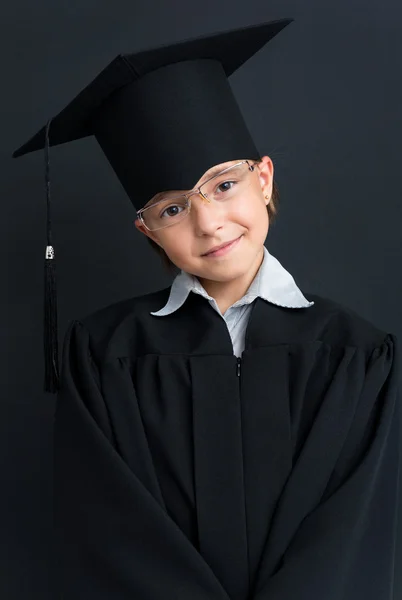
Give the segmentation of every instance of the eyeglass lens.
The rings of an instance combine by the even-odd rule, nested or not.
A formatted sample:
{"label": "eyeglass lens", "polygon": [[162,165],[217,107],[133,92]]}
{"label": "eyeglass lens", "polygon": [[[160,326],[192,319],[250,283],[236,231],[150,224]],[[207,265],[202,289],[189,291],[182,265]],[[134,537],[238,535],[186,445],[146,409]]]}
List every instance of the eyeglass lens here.
{"label": "eyeglass lens", "polygon": [[[200,186],[200,192],[210,200],[221,203],[237,201],[244,197],[244,193],[251,182],[251,172],[247,163],[232,166],[223,173],[213,178]],[[166,198],[159,199],[158,203],[146,209],[142,214],[145,225],[151,230],[159,229],[177,224],[183,220],[190,212],[189,202],[185,196],[175,196],[172,194],[167,194]]]}

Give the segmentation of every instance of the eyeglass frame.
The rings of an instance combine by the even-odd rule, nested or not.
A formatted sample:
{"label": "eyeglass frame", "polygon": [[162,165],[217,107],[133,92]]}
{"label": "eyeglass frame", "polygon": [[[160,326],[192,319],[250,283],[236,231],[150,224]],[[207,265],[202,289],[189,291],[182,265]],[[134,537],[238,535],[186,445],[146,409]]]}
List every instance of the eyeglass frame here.
{"label": "eyeglass frame", "polygon": [[[190,215],[191,205],[191,201],[190,197],[195,194],[200,195],[205,200],[211,203],[210,199],[202,193],[201,188],[202,187],[212,180],[220,176],[229,170],[233,169],[233,168],[242,164],[247,163],[250,171],[254,173],[254,166],[258,165],[258,161],[250,164],[249,160],[245,159],[227,167],[214,175],[205,181],[198,187],[190,191],[171,198],[169,198],[169,202],[179,198],[186,197],[186,205],[189,210],[186,216]],[[151,230],[145,223],[142,216],[142,213],[149,209],[154,207],[163,202],[167,202],[165,198],[156,202],[151,205],[138,210],[136,214],[145,228],[150,231],[154,231],[173,226],[181,222],[173,223]]]}

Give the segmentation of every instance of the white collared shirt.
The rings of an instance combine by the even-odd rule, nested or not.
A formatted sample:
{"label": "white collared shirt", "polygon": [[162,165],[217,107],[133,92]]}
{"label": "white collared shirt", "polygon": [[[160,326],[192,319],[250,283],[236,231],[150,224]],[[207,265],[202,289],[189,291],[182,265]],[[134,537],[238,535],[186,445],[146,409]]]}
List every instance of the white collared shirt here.
{"label": "white collared shirt", "polygon": [[226,322],[232,340],[234,354],[239,357],[243,353],[247,325],[250,314],[252,302],[258,297],[279,306],[291,308],[304,308],[314,305],[313,301],[308,301],[296,284],[294,278],[264,246],[264,256],[263,261],[253,281],[244,296],[229,307],[223,316],[218,306],[215,299],[209,296],[197,277],[182,270],[173,281],[167,303],[158,311],[149,313],[155,316],[164,316],[172,313],[182,306],[190,292],[203,296]]}

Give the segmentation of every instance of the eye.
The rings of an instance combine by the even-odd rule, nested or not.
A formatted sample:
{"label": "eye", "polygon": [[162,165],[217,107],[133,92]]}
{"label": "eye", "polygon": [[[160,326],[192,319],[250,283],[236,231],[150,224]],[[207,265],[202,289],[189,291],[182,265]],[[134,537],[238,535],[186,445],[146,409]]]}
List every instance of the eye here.
{"label": "eye", "polygon": [[[229,184],[236,184],[236,181],[230,180],[226,181],[225,181],[219,184],[218,185],[216,189],[218,190],[223,186],[225,186]],[[230,187],[223,190],[221,191],[225,192],[229,191],[233,188],[231,187]]]}
{"label": "eye", "polygon": [[[181,209],[180,208],[184,210],[186,207],[178,205],[172,205],[164,209],[160,215],[160,218],[163,218],[165,213],[170,210],[173,209],[177,208]],[[174,217],[181,213],[177,212],[179,213],[171,214],[166,215],[169,217]]]}

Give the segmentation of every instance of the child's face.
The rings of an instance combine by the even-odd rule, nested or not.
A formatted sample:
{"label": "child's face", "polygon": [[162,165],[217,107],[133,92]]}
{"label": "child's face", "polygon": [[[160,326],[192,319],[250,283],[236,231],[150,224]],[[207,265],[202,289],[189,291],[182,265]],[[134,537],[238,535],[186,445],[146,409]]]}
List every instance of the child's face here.
{"label": "child's face", "polygon": [[[206,202],[200,195],[194,194],[191,198],[191,211],[187,217],[175,225],[154,231],[147,230],[138,218],[134,223],[139,230],[161,246],[170,259],[177,267],[202,279],[216,281],[230,281],[245,275],[261,253],[268,232],[269,224],[267,205],[272,193],[274,165],[268,156],[264,156],[261,163],[255,166],[254,171],[249,174],[250,184],[244,196],[232,203]],[[202,255],[214,246],[240,237],[240,240],[232,250],[221,256],[212,258]],[[208,170],[193,187],[196,188],[207,178]],[[230,161],[222,164],[222,169],[240,161]],[[250,165],[255,161],[249,160]]]}

